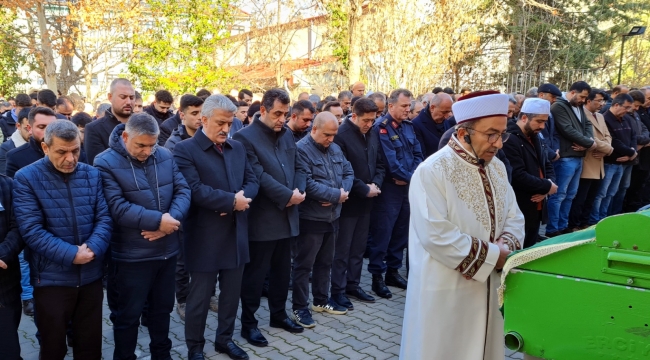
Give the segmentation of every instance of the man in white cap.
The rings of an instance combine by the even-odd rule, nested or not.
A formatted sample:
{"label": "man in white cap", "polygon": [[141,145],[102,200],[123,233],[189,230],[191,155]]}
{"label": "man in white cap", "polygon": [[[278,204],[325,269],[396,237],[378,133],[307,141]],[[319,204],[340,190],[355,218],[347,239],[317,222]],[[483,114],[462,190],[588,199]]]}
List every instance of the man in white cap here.
{"label": "man in white cap", "polygon": [[447,145],[420,164],[411,179],[409,197],[411,208],[409,239],[409,252],[410,270],[404,318],[400,359],[424,359],[500,360],[504,359],[503,319],[498,309],[497,290],[500,281],[496,270],[503,268],[508,253],[520,248],[524,238],[524,218],[517,205],[514,192],[509,185],[505,165],[494,156],[508,138],[507,127],[508,96],[494,91],[484,91],[467,95],[453,105],[452,109],[457,121],[457,131]]}
{"label": "man in white cap", "polygon": [[512,186],[515,193],[518,205],[525,217],[525,232],[524,249],[538,243],[538,235],[540,222],[546,222],[547,214],[546,204],[547,196],[558,192],[553,167],[547,154],[542,146],[539,134],[545,127],[550,115],[550,101],[538,98],[528,98],[524,102],[517,121],[508,122],[509,141],[502,146],[512,167]]}

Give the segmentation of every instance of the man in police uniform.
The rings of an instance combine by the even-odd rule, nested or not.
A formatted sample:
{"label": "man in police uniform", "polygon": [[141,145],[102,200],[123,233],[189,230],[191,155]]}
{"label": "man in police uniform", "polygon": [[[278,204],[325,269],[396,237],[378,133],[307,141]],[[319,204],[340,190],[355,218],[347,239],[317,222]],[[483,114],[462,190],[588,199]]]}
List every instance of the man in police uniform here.
{"label": "man in police uniform", "polygon": [[[371,237],[369,241],[369,261],[368,270],[373,276],[372,290],[379,296],[385,298],[393,297],[386,285],[406,289],[407,282],[398,273],[398,269],[402,267],[403,251],[408,242],[408,229],[410,212],[408,196],[409,184],[412,175],[417,167],[423,160],[423,155],[412,124],[407,120],[410,108],[412,93],[405,89],[397,89],[392,92],[388,99],[388,113],[383,117],[377,120],[372,131],[377,131],[380,141],[380,152],[383,161],[386,166],[386,174],[383,184],[381,194],[376,198],[372,212],[370,229]],[[383,273],[386,273],[385,283]]]}

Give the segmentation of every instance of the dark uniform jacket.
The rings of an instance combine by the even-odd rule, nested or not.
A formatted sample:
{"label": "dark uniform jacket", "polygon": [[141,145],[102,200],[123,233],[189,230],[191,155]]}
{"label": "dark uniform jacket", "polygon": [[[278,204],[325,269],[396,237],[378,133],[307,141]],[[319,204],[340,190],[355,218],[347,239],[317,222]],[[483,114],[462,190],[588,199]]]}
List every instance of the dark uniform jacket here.
{"label": "dark uniform jacket", "polygon": [[413,173],[419,164],[424,160],[419,141],[417,139],[413,125],[410,121],[405,120],[400,124],[392,118],[390,114],[386,114],[385,116],[376,120],[374,127],[371,131],[375,131],[378,135],[380,143],[380,152],[383,161],[386,166],[386,181],[400,180],[409,183]]}
{"label": "dark uniform jacket", "polygon": [[[248,242],[249,223],[248,218],[253,206],[247,211],[234,211],[234,199],[237,192],[244,189],[244,196],[255,199],[259,190],[258,180],[247,159],[246,150],[242,144],[230,139],[225,142],[221,150],[199,129],[193,138],[181,142],[175,147],[174,156],[192,191],[192,199],[189,215],[184,224],[185,265],[189,271],[211,272],[223,269],[232,269],[240,267],[249,261]],[[257,226],[270,228],[274,224],[262,223]]]}
{"label": "dark uniform jacket", "polygon": [[379,187],[383,184],[385,173],[385,167],[382,159],[379,155],[380,151],[380,146],[377,132],[371,128],[363,137],[358,126],[346,119],[339,128],[337,134],[334,139],[334,142],[339,145],[345,157],[350,163],[354,172],[354,182],[348,199],[343,205],[341,212],[341,217],[357,217],[365,213],[370,213],[373,201],[373,198],[368,198],[367,195],[369,191],[367,184],[373,183]]}
{"label": "dark uniform jacket", "polygon": [[[547,194],[551,188],[551,181],[556,182],[555,175],[552,164],[548,158],[545,150],[545,146],[538,136],[534,135],[529,139],[523,132],[516,122],[509,122],[507,131],[511,134],[508,140],[503,146],[503,150],[507,157],[512,168],[512,179],[511,183],[516,196],[519,207],[526,218],[538,211],[538,204],[530,200],[533,195],[540,194]],[[542,212],[543,216],[542,221],[545,221],[547,212],[545,211],[546,203],[546,199],[542,201]]]}
{"label": "dark uniform jacket", "polygon": [[232,138],[243,144],[246,149],[248,160],[259,182],[260,190],[258,196],[252,201],[249,217],[249,241],[267,241],[284,239],[297,236],[299,232],[299,215],[297,206],[286,206],[291,198],[295,188],[304,193],[306,185],[306,171],[303,164],[299,160],[293,136],[284,126],[280,132],[276,132],[261,122],[259,113],[254,116],[250,125],[237,132]]}

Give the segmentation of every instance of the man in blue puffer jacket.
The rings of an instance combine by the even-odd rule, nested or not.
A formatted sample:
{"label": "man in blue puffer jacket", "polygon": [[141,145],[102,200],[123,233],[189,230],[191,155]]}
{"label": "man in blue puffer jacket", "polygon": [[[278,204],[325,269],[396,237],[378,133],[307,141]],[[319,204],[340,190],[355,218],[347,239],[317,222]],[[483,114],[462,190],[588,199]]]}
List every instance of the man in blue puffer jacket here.
{"label": "man in blue puffer jacket", "polygon": [[170,314],[174,307],[176,257],[179,251],[180,237],[179,226],[190,207],[191,191],[174,161],[172,153],[165,148],[157,146],[159,127],[155,119],[147,113],[140,113],[131,116],[128,121],[115,127],[109,140],[109,148],[95,158],[94,164],[102,174],[105,194],[115,226],[111,243],[112,258],[115,263],[115,279],[113,283],[117,286],[119,295],[113,324],[115,346],[113,360],[134,359],[137,344],[139,319],[146,302],[148,303],[148,327],[151,340],[150,351],[153,359],[170,359],[171,341],[168,337]]}
{"label": "man in blue puffer jacket", "polygon": [[69,120],[55,120],[48,125],[42,145],[45,157],[19,170],[14,176],[13,207],[16,217],[19,221],[19,230],[26,244],[25,256],[30,266],[31,283],[34,287],[35,308],[38,313],[36,321],[42,338],[40,342],[40,358],[44,360],[63,360],[66,354],[66,325],[72,320],[74,348],[74,359],[93,360],[102,358],[102,261],[111,237],[112,222],[104,194],[100,172],[89,165],[78,163],[80,152],[79,129]]}

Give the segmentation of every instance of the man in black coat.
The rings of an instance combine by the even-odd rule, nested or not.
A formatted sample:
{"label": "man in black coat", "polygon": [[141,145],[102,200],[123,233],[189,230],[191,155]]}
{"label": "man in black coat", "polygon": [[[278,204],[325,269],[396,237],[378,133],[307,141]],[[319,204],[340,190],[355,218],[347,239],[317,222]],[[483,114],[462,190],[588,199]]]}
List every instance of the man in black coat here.
{"label": "man in black coat", "polygon": [[114,128],[121,123],[126,123],[133,111],[135,100],[135,91],[129,80],[120,78],[112,81],[108,98],[111,103],[111,108],[105,112],[104,117],[92,122],[85,127],[84,136],[84,147],[86,154],[88,164],[92,165],[96,156],[100,153],[109,148],[109,139]]}
{"label": "man in black coat", "polygon": [[4,360],[14,360],[21,359],[18,332],[19,323],[21,318],[21,282],[20,284],[21,274],[18,255],[25,246],[19,234],[12,208],[12,179],[0,174],[0,209],[1,213],[0,220],[0,350]]}
{"label": "man in black coat", "polygon": [[45,130],[50,123],[56,120],[55,114],[51,109],[43,107],[36,107],[31,110],[28,116],[29,127],[29,131],[31,135],[28,142],[19,147],[12,150],[7,153],[6,175],[13,178],[16,172],[22,168],[27,166],[38,160],[42,159],[45,155],[42,148],[41,144],[44,140]]}
{"label": "man in black coat", "polygon": [[236,359],[248,359],[247,354],[232,341],[244,268],[249,259],[248,224],[248,208],[252,198],[256,196],[259,188],[258,181],[246,157],[246,150],[241,143],[227,138],[237,107],[224,95],[212,95],[205,100],[202,112],[203,128],[192,138],[177,144],[174,153],[180,168],[192,190],[192,202],[188,219],[184,224],[185,240],[185,266],[191,277],[189,292],[186,305],[185,335],[190,360],[203,359],[204,335],[208,307],[217,277],[220,285],[218,322],[215,341],[216,350]]}
{"label": "man in black coat", "polygon": [[537,98],[530,98],[525,100],[517,122],[509,121],[508,126],[509,138],[503,147],[512,168],[512,185],[520,209],[524,215],[525,221],[525,232],[524,249],[537,243],[540,223],[546,220],[546,196],[554,194],[557,190],[553,168],[542,143],[539,134],[547,122],[550,111],[550,102]]}
{"label": "man in black coat", "polygon": [[149,105],[143,108],[143,112],[147,113],[155,118],[159,125],[159,126],[166,120],[174,116],[174,112],[170,109],[174,100],[172,95],[169,91],[165,90],[160,90],[155,93],[155,98],[154,102]]}
{"label": "man in black coat", "polygon": [[426,107],[412,120],[413,125],[425,159],[438,150],[440,139],[445,131],[454,126],[446,120],[451,116],[451,108],[453,101],[450,95],[443,93],[431,95]]}
{"label": "man in black coat", "polygon": [[336,303],[349,309],[353,308],[348,296],[364,302],[375,302],[374,298],[364,292],[360,285],[360,280],[363,262],[363,255],[366,249],[370,222],[370,213],[374,198],[381,193],[380,189],[385,175],[384,163],[379,155],[379,140],[376,132],[370,131],[374,123],[378,109],[373,100],[363,98],[356,101],[353,106],[351,118],[345,120],[339,129],[334,142],[340,146],[345,156],[352,166],[355,176],[349,199],[343,204],[339,221],[339,233],[336,241],[334,261],[332,265],[331,286],[331,297]]}
{"label": "man in black coat", "polygon": [[235,134],[233,139],[241,142],[246,147],[248,159],[259,181],[260,192],[251,205],[249,228],[249,243],[250,261],[244,269],[244,281],[241,292],[242,312],[242,336],[255,346],[265,346],[269,344],[258,328],[254,315],[259,307],[265,277],[270,268],[268,301],[270,313],[270,326],[282,328],[291,332],[302,332],[303,328],[288,318],[286,311],[290,273],[291,251],[291,239],[299,234],[299,215],[297,205],[305,200],[306,174],[304,165],[299,161],[295,142],[292,135],[284,125],[289,108],[290,98],[283,89],[271,89],[264,94],[259,114],[255,115],[251,124]]}

